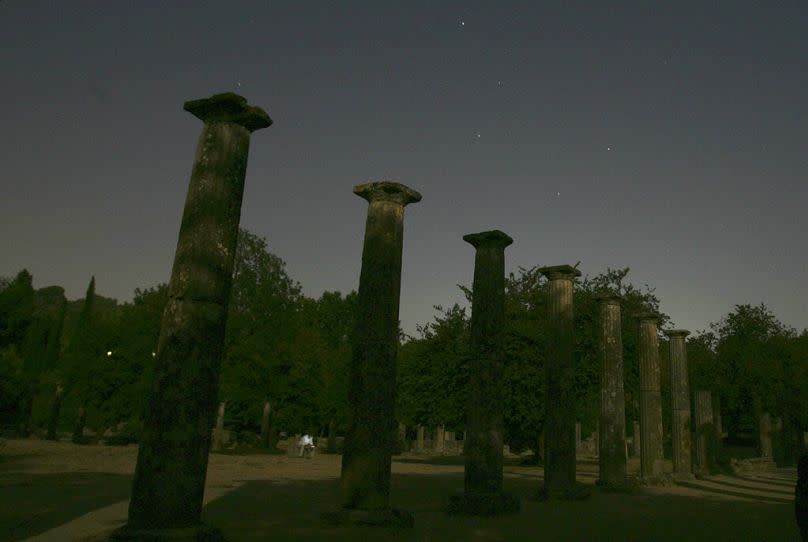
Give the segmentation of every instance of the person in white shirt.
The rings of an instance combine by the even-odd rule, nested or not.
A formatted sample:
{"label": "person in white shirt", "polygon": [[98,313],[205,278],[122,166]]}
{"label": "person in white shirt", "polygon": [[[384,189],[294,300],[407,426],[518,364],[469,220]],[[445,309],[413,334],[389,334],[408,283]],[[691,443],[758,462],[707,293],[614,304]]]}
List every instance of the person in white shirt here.
{"label": "person in white shirt", "polygon": [[300,451],[300,457],[304,457],[308,455],[309,458],[313,457],[315,445],[314,444],[313,437],[308,434],[304,434],[301,438],[298,444]]}

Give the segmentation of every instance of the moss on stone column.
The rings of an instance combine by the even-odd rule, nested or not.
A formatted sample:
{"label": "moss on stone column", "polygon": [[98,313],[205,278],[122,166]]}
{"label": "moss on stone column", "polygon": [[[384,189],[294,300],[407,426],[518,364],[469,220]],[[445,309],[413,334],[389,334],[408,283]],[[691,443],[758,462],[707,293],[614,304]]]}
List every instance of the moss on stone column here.
{"label": "moss on stone column", "polygon": [[502,377],[504,352],[503,341],[505,306],[504,252],[513,241],[509,236],[498,230],[465,235],[463,239],[476,248],[472,301],[471,334],[471,357],[469,361],[469,384],[466,417],[464,494],[451,497],[449,512],[477,515],[495,515],[519,510],[519,500],[503,491],[503,387]]}
{"label": "moss on stone column", "polygon": [[222,537],[215,529],[203,525],[200,518],[218,389],[218,379],[223,350],[223,344],[251,132],[269,126],[272,121],[263,110],[248,105],[243,97],[227,93],[185,103],[184,109],[204,122],[198,144],[184,209],[157,349],[153,379],[147,404],[129,508],[128,523],[113,535],[115,539],[215,540]]}
{"label": "moss on stone column", "polygon": [[330,515],[329,520],[339,522],[412,525],[412,518],[408,514],[389,509],[391,457],[397,438],[394,411],[396,392],[396,360],[398,344],[400,288],[402,259],[404,206],[422,200],[419,193],[401,184],[392,182],[374,182],[354,187],[354,193],[369,201],[358,293],[358,302],[348,394],[349,407],[340,482],[343,509],[356,512]]}
{"label": "moss on stone column", "polygon": [[596,296],[600,306],[599,340],[601,363],[601,393],[599,427],[599,476],[596,484],[617,489],[626,488],[626,457],[624,371],[621,319],[621,296],[607,293]]}
{"label": "moss on stone column", "polygon": [[574,357],[573,287],[575,278],[581,275],[580,271],[568,264],[538,269],[548,279],[547,328],[547,358],[545,364],[546,389],[545,394],[545,456],[544,467],[545,485],[539,492],[539,498],[579,499],[589,496],[588,490],[576,483]]}
{"label": "moss on stone column", "polygon": [[692,454],[691,421],[689,383],[687,356],[685,339],[690,332],[686,330],[671,330],[663,333],[668,337],[671,367],[672,424],[671,426],[673,470],[674,476],[687,478],[692,476]]}

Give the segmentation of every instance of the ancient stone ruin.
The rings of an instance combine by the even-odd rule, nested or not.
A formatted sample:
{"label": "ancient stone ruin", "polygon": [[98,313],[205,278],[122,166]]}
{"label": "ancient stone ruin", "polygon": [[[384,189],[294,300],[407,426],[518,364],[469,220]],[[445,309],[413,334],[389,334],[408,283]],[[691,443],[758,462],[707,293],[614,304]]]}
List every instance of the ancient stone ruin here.
{"label": "ancient stone ruin", "polygon": [[580,271],[568,264],[538,269],[548,280],[548,301],[547,305],[548,341],[545,369],[546,386],[545,395],[545,483],[538,493],[539,498],[577,499],[586,498],[590,492],[576,481],[575,414],[573,404],[575,398],[573,375],[574,349],[573,322],[573,287],[575,278],[581,275]]}
{"label": "ancient stone ruin", "polygon": [[393,182],[376,182],[356,186],[353,192],[369,202],[359,283],[355,333],[348,394],[349,410],[340,481],[343,510],[327,515],[327,519],[336,523],[346,522],[367,524],[412,526],[412,516],[406,512],[391,509],[389,504],[391,459],[397,436],[394,412],[396,392],[396,364],[403,235],[404,206],[422,200],[419,193],[401,184]]}
{"label": "ancient stone ruin", "polygon": [[183,215],[158,344],[150,399],[147,403],[129,507],[128,522],[112,536],[118,540],[143,540],[177,538],[214,540],[221,539],[219,531],[203,524],[200,519],[216,401],[225,329],[251,132],[271,126],[271,118],[260,108],[249,106],[243,96],[227,93],[185,103],[184,109],[203,121]]}
{"label": "ancient stone ruin", "polygon": [[656,483],[663,475],[663,449],[662,442],[663,436],[658,349],[657,328],[659,317],[656,313],[646,312],[637,316],[639,323],[639,363],[640,385],[640,430],[641,452],[641,475],[646,483]]}
{"label": "ancient stone ruin", "polygon": [[625,400],[623,381],[624,366],[622,341],[620,296],[613,294],[603,294],[598,296],[600,315],[601,394],[600,401],[599,436],[599,470],[598,485],[619,488],[625,486],[626,476]]}
{"label": "ancient stone ruin", "polygon": [[498,230],[465,235],[463,239],[476,248],[472,299],[470,371],[466,421],[464,493],[451,498],[449,512],[476,515],[495,515],[519,510],[519,500],[503,491],[503,406],[504,394],[502,378],[504,356],[503,341],[505,306],[504,252],[513,241],[509,236]]}
{"label": "ancient stone ruin", "polygon": [[685,339],[690,332],[686,330],[671,330],[664,333],[669,339],[669,346],[671,366],[672,426],[672,442],[673,472],[675,476],[687,478],[692,476],[692,460],[690,400],[687,355]]}

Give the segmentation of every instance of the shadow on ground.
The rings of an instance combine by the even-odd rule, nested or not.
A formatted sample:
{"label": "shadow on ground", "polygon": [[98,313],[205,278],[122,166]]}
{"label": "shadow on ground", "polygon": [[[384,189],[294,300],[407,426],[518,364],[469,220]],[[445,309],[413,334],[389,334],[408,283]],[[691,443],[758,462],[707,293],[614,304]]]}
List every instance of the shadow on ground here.
{"label": "shadow on ground", "polygon": [[97,473],[59,473],[53,474],[7,473],[0,470],[0,540],[11,542],[27,538],[59,526],[84,514],[100,508],[129,498],[132,481],[132,475],[121,475]]}
{"label": "shadow on ground", "polygon": [[506,489],[523,499],[521,513],[497,518],[472,518],[450,517],[443,512],[450,494],[462,490],[462,474],[407,475],[393,476],[393,506],[410,511],[415,517],[414,529],[338,527],[327,526],[320,518],[320,513],[334,510],[338,495],[338,482],[334,480],[281,482],[252,481],[208,505],[204,512],[206,522],[221,528],[232,542],[273,541],[437,541],[535,541],[681,541],[685,540],[738,541],[798,541],[799,536],[793,517],[793,505],[726,501],[690,497],[607,494],[595,488],[589,500],[580,502],[537,502],[528,500],[537,487],[535,481],[520,479],[506,479]]}

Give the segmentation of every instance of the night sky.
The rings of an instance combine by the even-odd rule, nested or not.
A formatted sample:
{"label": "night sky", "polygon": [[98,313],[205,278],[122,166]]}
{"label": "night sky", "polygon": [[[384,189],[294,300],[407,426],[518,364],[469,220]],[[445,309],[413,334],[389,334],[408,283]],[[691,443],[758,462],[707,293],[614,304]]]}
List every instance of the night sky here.
{"label": "night sky", "polygon": [[169,278],[200,122],[181,108],[185,101],[233,90],[270,113],[276,124],[252,136],[241,225],[268,239],[270,250],[286,261],[288,271],[309,296],[357,288],[367,203],[351,192],[353,185],[374,180],[397,180],[423,193],[423,201],[406,209],[401,317],[406,332],[433,318],[433,305],[464,301],[456,283],[471,285],[474,249],[460,239],[464,234],[498,228],[515,238],[506,252],[506,269],[580,262],[584,275],[628,265],[630,283],[653,286],[676,327],[700,330],[741,303],[765,303],[783,322],[801,330],[808,325],[808,252],[803,234],[808,228],[808,2],[458,2],[76,1],[0,0],[0,157],[2,188],[0,203],[0,275],[11,276],[25,267],[33,274],[35,287],[61,284],[70,299],[80,298],[94,273],[99,294],[129,301],[135,288],[152,286]]}

